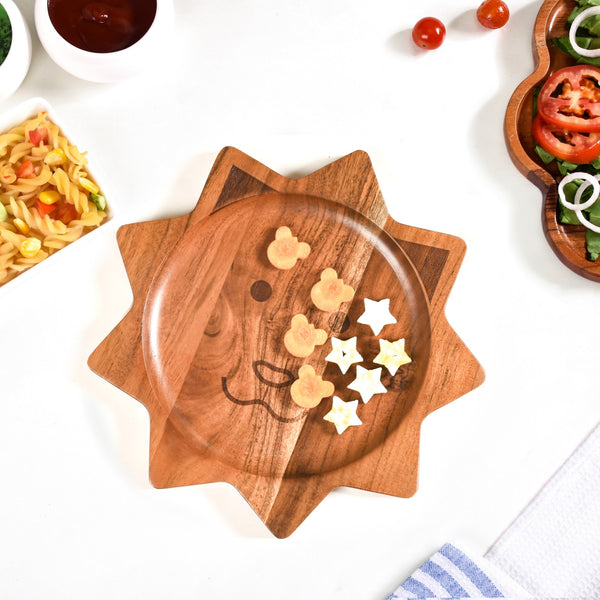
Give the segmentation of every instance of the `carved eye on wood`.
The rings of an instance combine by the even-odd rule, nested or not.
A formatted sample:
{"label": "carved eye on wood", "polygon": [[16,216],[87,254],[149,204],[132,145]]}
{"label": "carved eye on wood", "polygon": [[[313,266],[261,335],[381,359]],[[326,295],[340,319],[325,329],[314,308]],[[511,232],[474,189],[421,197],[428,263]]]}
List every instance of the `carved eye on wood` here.
{"label": "carved eye on wood", "polygon": [[270,284],[266,281],[262,280],[256,280],[252,285],[250,289],[250,294],[253,299],[258,302],[263,302],[267,300],[271,297],[272,293],[272,288]]}

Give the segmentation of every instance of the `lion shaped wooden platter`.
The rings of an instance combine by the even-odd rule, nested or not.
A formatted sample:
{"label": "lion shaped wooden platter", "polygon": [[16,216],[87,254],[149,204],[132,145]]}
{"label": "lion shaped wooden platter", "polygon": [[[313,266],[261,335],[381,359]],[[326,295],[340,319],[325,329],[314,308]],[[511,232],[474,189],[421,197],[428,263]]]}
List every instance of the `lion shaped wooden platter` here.
{"label": "lion shaped wooden platter", "polygon": [[[217,157],[198,202],[192,213],[175,218],[124,225],[116,234],[135,299],[131,310],[88,358],[93,371],[145,405],[150,417],[150,481],[157,488],[220,482],[233,484],[276,537],[288,537],[332,489],[347,486],[406,498],[416,493],[420,426],[425,416],[482,384],[483,369],[447,322],[443,310],[465,252],[464,242],[456,237],[402,225],[389,216],[368,154],[356,151],[300,179],[285,178],[235,148],[227,147]],[[315,408],[301,408],[291,398],[290,389],[303,365],[311,365],[317,375],[335,385],[334,395],[348,403],[358,400],[356,414],[362,423],[340,432],[324,417],[332,410],[332,397],[326,397]],[[345,340],[356,336],[363,369],[380,369],[380,381],[385,390],[365,401],[349,387],[357,375],[357,364],[343,373],[337,364],[325,360],[332,349],[331,337]],[[328,340],[305,358],[290,355],[283,341],[293,315],[303,314],[315,327],[326,331]],[[320,310],[311,303],[311,288],[328,267],[356,291],[352,300],[331,311]],[[277,269],[267,259],[267,248],[282,225],[310,246],[310,254],[290,269]],[[404,339],[411,359],[393,374],[374,362],[382,340]],[[366,300],[387,300],[395,322],[386,324],[378,335],[360,320]]]}

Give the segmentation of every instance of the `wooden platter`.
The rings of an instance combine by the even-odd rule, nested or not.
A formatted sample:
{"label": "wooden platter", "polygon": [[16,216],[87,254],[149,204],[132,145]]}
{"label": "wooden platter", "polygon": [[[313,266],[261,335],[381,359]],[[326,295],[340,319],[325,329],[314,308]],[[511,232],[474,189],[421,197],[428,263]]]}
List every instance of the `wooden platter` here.
{"label": "wooden platter", "polygon": [[573,271],[586,278],[600,282],[600,261],[593,262],[586,259],[585,236],[585,226],[563,225],[557,219],[558,194],[557,185],[561,177],[553,167],[544,165],[534,151],[535,143],[532,136],[532,126],[535,89],[539,87],[551,73],[562,67],[575,64],[574,60],[553,45],[552,39],[568,36],[567,18],[576,5],[575,0],[545,0],[538,13],[533,32],[533,52],[536,65],[534,72],[523,81],[515,90],[508,104],[505,119],[505,135],[509,152],[513,161],[522,174],[539,187],[543,195],[542,218],[545,235],[550,245],[560,260]]}
{"label": "wooden platter", "polygon": [[[276,537],[289,536],[329,492],[341,485],[406,497],[416,492],[420,425],[426,415],[477,387],[483,380],[483,369],[447,323],[443,309],[466,249],[457,237],[410,227],[393,221],[388,214],[368,155],[357,151],[299,180],[283,177],[234,148],[225,148],[218,156],[195,210],[181,217],[123,226],[118,233],[118,241],[134,293],[133,308],[89,357],[91,369],[144,404],[150,415],[150,480],[158,488],[223,481],[234,484]],[[309,410],[298,407],[290,398],[290,386],[303,364],[311,364],[324,379],[334,382],[336,394],[346,401],[359,397],[346,386],[355,378],[354,368],[345,374],[324,358],[332,348],[329,341],[304,360],[290,355],[281,342],[293,314],[302,313],[330,335],[346,339],[356,334],[364,368],[373,369],[380,338],[392,340],[404,337],[413,362],[381,378],[388,391],[360,404],[358,413],[363,424],[340,433],[322,417],[331,409],[331,397]],[[328,314],[310,303],[310,290],[325,267],[331,267],[357,291],[353,301]],[[311,245],[311,254],[289,271],[276,270],[266,259],[266,247],[282,224]],[[364,310],[364,299],[388,299],[397,323],[386,325],[379,336],[357,320]]]}

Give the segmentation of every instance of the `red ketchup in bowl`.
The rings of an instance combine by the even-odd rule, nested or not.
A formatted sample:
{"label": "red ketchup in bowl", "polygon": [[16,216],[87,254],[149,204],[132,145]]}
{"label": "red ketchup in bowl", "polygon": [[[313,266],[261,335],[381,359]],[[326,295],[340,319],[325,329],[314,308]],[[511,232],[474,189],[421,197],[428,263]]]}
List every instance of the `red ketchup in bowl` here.
{"label": "red ketchup in bowl", "polygon": [[67,42],[83,50],[99,53],[107,53],[122,50],[132,45],[141,39],[151,26],[156,14],[157,0],[107,0],[101,1],[79,0],[48,0],[48,14],[55,29]]}

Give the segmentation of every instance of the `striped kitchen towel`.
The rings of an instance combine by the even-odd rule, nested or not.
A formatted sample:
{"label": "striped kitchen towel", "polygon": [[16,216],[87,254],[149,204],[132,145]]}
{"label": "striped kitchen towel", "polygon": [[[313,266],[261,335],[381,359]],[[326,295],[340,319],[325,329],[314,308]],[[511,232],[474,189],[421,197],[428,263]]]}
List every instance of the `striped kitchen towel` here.
{"label": "striped kitchen towel", "polygon": [[600,600],[600,425],[597,425],[483,557],[475,558],[453,544],[446,544],[401,584],[387,600],[406,599],[511,598],[515,599],[528,598],[538,600]]}
{"label": "striped kitchen towel", "polygon": [[531,595],[486,559],[470,555],[455,545],[446,542],[437,552],[406,579],[386,600],[429,599],[450,599],[454,600],[466,598],[531,598]]}

